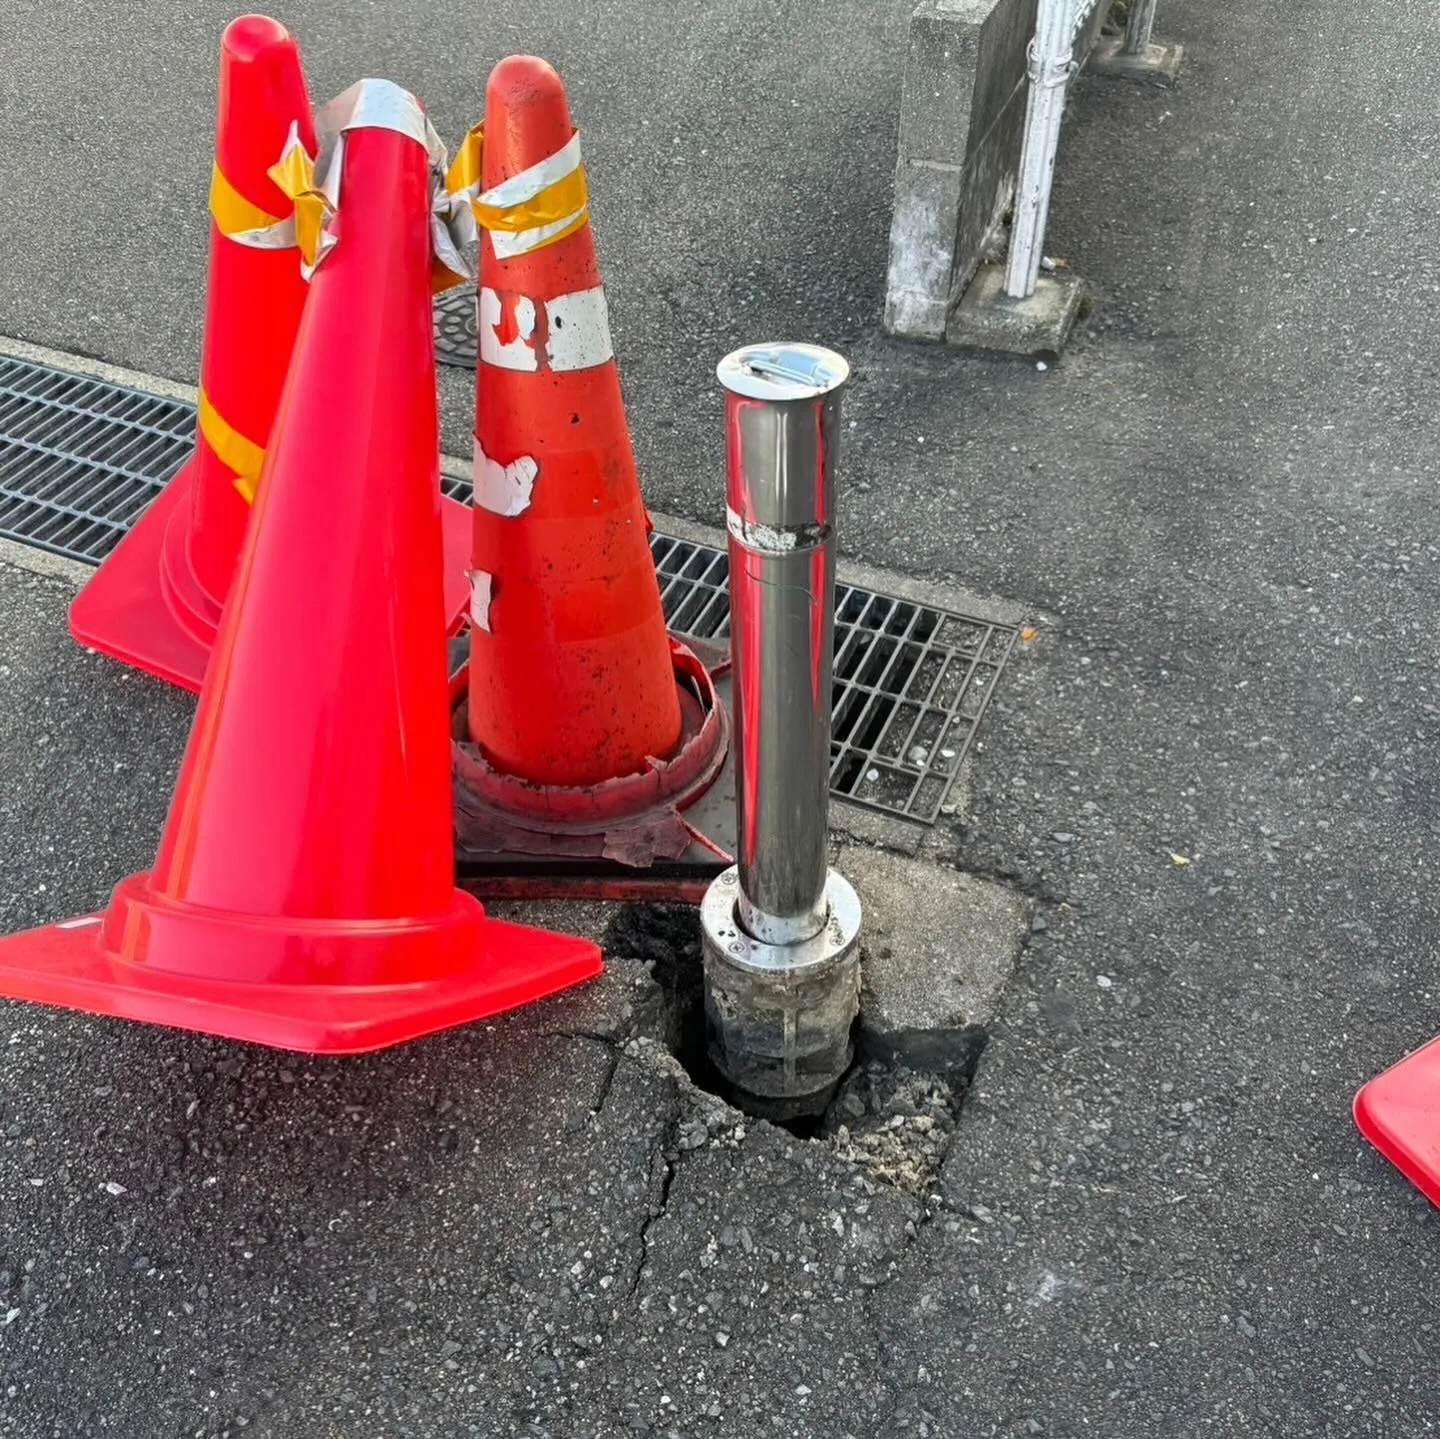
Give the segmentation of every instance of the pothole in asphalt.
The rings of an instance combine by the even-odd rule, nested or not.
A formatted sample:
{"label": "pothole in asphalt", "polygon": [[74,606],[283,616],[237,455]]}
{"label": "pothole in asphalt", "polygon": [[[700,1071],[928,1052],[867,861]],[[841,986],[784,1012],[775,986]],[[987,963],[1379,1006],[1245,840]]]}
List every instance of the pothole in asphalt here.
{"label": "pothole in asphalt", "polygon": [[[987,1036],[976,1027],[927,1034],[919,1053],[897,1052],[892,1043],[867,1029],[863,1009],[854,1034],[855,1058],[822,1113],[776,1123],[798,1138],[824,1145],[840,1159],[858,1166],[872,1178],[919,1195],[933,1184],[946,1154]],[[623,907],[611,921],[604,948],[645,962],[663,996],[664,1040],[693,1083],[750,1116],[770,1120],[749,1096],[729,1085],[710,1059],[706,1042],[701,934],[697,910],[685,906],[637,905]]]}

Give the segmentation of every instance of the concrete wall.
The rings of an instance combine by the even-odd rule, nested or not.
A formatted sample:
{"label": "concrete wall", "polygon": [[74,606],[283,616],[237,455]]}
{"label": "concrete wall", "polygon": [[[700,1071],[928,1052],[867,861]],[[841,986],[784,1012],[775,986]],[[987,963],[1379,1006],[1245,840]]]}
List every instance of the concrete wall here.
{"label": "concrete wall", "polygon": [[[922,0],[911,19],[900,128],[884,324],[889,333],[920,339],[943,339],[947,316],[973,276],[992,232],[1011,203],[1022,143],[1027,96],[1026,51],[1035,29],[1037,0]],[[1102,0],[1093,9],[1076,50],[1081,60],[1092,50],[1109,4]]]}

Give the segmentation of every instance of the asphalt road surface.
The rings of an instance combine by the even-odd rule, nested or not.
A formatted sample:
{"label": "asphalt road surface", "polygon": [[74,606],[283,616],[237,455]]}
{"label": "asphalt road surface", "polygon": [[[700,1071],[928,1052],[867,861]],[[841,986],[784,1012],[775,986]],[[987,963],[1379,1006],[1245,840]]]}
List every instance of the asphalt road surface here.
{"label": "asphalt road surface", "polygon": [[[652,982],[622,954],[601,989],[361,1061],[321,1061],[18,1006],[0,1006],[0,1435],[733,1436],[1419,1436],[1436,1430],[1436,1215],[1354,1132],[1347,1107],[1358,1084],[1437,1031],[1437,564],[1434,483],[1440,145],[1428,57],[1440,49],[1440,11],[1415,4],[1355,11],[1332,0],[1162,4],[1159,28],[1187,48],[1180,84],[1170,92],[1081,79],[1066,127],[1048,249],[1098,286],[1102,303],[1062,364],[1049,370],[896,344],[878,335],[904,4],[401,6],[374,0],[291,9],[317,95],[377,71],[415,87],[450,138],[477,118],[487,67],[509,49],[535,49],[560,65],[584,133],[619,353],[649,503],[712,523],[721,512],[715,360],[735,343],[779,334],[835,344],[851,356],[842,546],[855,557],[1033,605],[1041,633],[1002,681],[952,846],[954,863],[1030,894],[1039,915],[943,1163],[917,1193],[699,1095],[654,1043],[630,1037]],[[8,4],[0,27],[0,332],[191,380],[197,357],[216,7]],[[89,909],[152,853],[188,721],[189,701],[76,650],[63,633],[66,582],[0,566],[0,919],[7,929]],[[447,446],[465,451],[464,382],[446,388]]]}

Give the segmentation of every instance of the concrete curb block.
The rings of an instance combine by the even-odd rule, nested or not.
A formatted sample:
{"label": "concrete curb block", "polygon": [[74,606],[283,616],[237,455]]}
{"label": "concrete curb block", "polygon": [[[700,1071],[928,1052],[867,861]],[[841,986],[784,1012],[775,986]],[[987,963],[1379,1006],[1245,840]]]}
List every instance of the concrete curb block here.
{"label": "concrete curb block", "polygon": [[133,370],[71,352],[57,350],[9,336],[0,336],[0,355],[96,378],[113,384],[195,404],[199,401],[196,386],[183,384],[149,373]]}
{"label": "concrete curb block", "polygon": [[1038,359],[1058,359],[1087,301],[1089,290],[1082,280],[1066,275],[1042,275],[1033,296],[1021,301],[1005,295],[1003,268],[989,265],[979,271],[949,320],[945,338],[951,343]]}
{"label": "concrete curb block", "polygon": [[[948,332],[951,317],[983,263],[1003,251],[1004,220],[1013,201],[1023,142],[1028,91],[1027,49],[1035,30],[1038,0],[923,0],[911,17],[900,126],[884,316],[885,331],[904,338],[937,340],[957,338]],[[1100,0],[1084,22],[1075,43],[1074,58],[1083,66],[1098,43],[1109,5]]]}
{"label": "concrete curb block", "polygon": [[57,581],[77,590],[95,573],[95,567],[5,538],[0,538],[0,563],[49,579]]}

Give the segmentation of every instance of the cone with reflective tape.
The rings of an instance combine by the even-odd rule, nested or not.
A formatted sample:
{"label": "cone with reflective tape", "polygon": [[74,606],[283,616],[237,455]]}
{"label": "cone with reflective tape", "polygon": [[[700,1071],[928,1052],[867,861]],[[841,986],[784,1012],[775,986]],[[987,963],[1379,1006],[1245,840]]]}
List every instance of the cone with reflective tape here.
{"label": "cone with reflective tape", "polygon": [[[229,24],[221,39],[215,159],[210,186],[210,257],[195,452],[77,596],[70,610],[71,631],[80,643],[178,685],[198,692],[229,590],[307,293],[295,236],[294,204],[271,173],[289,143],[313,155],[316,142],[297,43],[281,24],[263,15],[246,15]],[[450,552],[448,614],[458,626],[468,597],[463,573],[468,553],[468,512],[453,503],[446,508]]]}
{"label": "cone with reflective tape", "polygon": [[210,189],[210,256],[196,450],[76,598],[69,613],[72,632],[81,643],[183,687],[198,691],[248,521],[254,489],[307,293],[294,240],[292,204],[267,175],[292,131],[312,153],[316,145],[297,43],[277,21],[252,14],[231,22],[221,40],[215,160]]}
{"label": "cone with reflective tape", "polygon": [[623,406],[589,220],[578,143],[560,77],[542,60],[518,55],[502,61],[489,77],[476,215],[482,227],[479,285],[474,525],[468,713],[469,734],[490,766],[531,784],[588,787],[643,771],[650,760],[671,755],[682,737],[680,702]]}
{"label": "cone with reflective tape", "polygon": [[320,1053],[373,1049],[523,1003],[599,972],[599,951],[589,942],[494,921],[454,885],[437,431],[430,312],[429,169],[423,141],[393,127],[414,101],[387,82],[366,81],[374,100],[343,136],[342,182],[331,247],[316,271],[244,546],[154,867],[119,884],[108,911],[0,941],[0,994]]}

